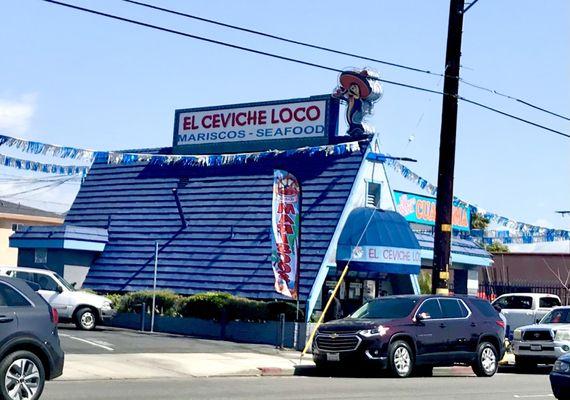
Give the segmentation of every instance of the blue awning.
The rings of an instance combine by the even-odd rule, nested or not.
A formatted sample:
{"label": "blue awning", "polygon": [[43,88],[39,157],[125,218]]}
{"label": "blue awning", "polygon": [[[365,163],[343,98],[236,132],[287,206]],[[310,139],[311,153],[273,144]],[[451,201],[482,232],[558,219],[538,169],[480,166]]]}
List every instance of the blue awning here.
{"label": "blue awning", "polygon": [[410,228],[409,223],[399,214],[395,212],[362,207],[356,209],[351,212],[341,233],[338,244],[336,257],[338,269],[343,268],[350,259],[350,271],[361,271],[402,274],[419,274],[421,265],[421,257],[420,246],[414,233]]}

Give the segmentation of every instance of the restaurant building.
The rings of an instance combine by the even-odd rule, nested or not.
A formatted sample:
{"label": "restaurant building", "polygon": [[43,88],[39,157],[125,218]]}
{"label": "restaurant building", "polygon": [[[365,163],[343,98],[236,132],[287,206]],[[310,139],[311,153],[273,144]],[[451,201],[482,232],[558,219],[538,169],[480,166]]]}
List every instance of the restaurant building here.
{"label": "restaurant building", "polygon": [[[428,232],[414,232],[410,223],[398,211],[398,203],[387,176],[377,135],[361,132],[350,135],[338,133],[339,100],[329,95],[283,101],[176,110],[173,147],[132,150],[115,154],[122,162],[109,162],[110,158],[97,157],[61,227],[24,227],[11,236],[11,246],[19,248],[19,265],[35,266],[33,254],[41,248],[58,255],[49,267],[64,275],[73,270],[76,281],[78,272],[83,274],[83,286],[101,292],[127,292],[152,289],[155,260],[157,264],[157,287],[183,294],[220,291],[255,299],[297,299],[308,318],[321,307],[347,263],[349,271],[338,295],[347,313],[368,299],[387,294],[420,293],[417,276],[422,266],[430,266],[433,255],[433,236]],[[456,292],[468,293],[470,272],[491,265],[490,255],[469,240],[457,238],[453,241],[452,255]],[[276,195],[296,203],[276,205]],[[288,208],[290,215],[278,214]],[[282,234],[290,227],[287,238]]]}

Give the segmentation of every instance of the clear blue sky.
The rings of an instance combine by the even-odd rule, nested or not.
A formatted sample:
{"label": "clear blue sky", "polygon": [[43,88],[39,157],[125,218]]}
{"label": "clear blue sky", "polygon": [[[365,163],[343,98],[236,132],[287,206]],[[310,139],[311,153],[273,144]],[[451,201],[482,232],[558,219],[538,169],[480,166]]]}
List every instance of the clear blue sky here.
{"label": "clear blue sky", "polygon": [[[337,74],[208,44],[86,14],[35,0],[4,0],[0,5],[0,37],[3,43],[0,70],[0,130],[4,133],[47,142],[102,150],[125,148],[167,146],[172,140],[174,109],[234,103],[292,98],[332,92]],[[436,71],[443,70],[449,1],[381,1],[360,3],[333,1],[161,1],[154,0],[155,4],[296,39]],[[570,217],[562,219],[553,212],[559,209],[570,209],[570,140],[461,102],[459,110],[455,195],[495,212],[525,222],[570,229]],[[565,114],[570,114],[570,2],[563,0],[540,2],[528,0],[480,1],[465,15],[461,75],[466,79],[527,100]],[[442,98],[385,84],[383,96],[371,121],[382,135],[383,151],[419,159],[411,168],[436,184]],[[130,5],[117,0],[97,1],[77,1],[73,3],[197,34],[340,68],[372,65],[384,78],[442,90],[443,84],[439,78],[293,46]],[[464,85],[460,89],[460,94],[569,133],[569,123]],[[393,187],[421,192],[392,174]],[[55,192],[58,199],[66,199],[66,193]],[[3,168],[1,174],[15,174]],[[11,184],[9,191],[21,187]]]}

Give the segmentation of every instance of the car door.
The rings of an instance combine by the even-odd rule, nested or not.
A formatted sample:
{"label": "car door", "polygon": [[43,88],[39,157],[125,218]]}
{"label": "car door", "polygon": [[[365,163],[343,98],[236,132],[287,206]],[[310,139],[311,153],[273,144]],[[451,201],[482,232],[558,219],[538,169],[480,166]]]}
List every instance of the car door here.
{"label": "car door", "polygon": [[66,298],[62,294],[60,286],[50,275],[41,273],[31,272],[21,272],[17,271],[17,277],[21,278],[25,274],[28,280],[30,280],[38,284],[40,288],[39,288],[38,292],[52,307],[56,309],[61,317],[67,317],[69,313],[68,310]]}
{"label": "car door", "polygon": [[18,298],[14,295],[15,289],[4,282],[0,282],[0,347],[6,339],[18,332],[18,319],[15,304],[14,299]]}
{"label": "car door", "polygon": [[436,298],[428,298],[417,309],[416,316],[422,314],[422,321],[418,321],[415,329],[416,335],[417,357],[426,361],[436,361],[440,360],[447,347],[447,335],[445,322],[442,318],[442,313],[440,305]]}
{"label": "car door", "polygon": [[442,311],[442,319],[446,325],[445,331],[447,335],[447,351],[451,353],[450,355],[458,361],[469,356],[473,327],[469,317],[470,312],[467,307],[461,300],[453,298],[440,298],[439,301]]}

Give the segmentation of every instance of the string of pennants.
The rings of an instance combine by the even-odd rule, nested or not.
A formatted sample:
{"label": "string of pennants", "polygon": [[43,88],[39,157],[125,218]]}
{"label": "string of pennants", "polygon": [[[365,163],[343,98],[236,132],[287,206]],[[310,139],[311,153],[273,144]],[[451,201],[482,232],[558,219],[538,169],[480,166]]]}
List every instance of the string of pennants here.
{"label": "string of pennants", "polygon": [[28,171],[39,172],[62,175],[76,175],[85,176],[89,170],[89,166],[78,166],[70,165],[70,166],[54,164],[44,163],[8,156],[0,154],[0,165]]}
{"label": "string of pennants", "polygon": [[[520,232],[525,242],[532,242],[532,238],[539,237],[544,241],[570,240],[570,231],[557,229],[552,229],[538,226],[517,221],[511,219],[488,211],[482,208],[464,201],[454,196],[453,202],[455,206],[470,207],[476,213],[480,214],[489,221],[516,231]],[[432,184],[402,164],[397,160],[387,157],[383,163],[390,166],[403,177],[416,184],[421,188],[429,193],[433,196],[437,196],[437,187]]]}
{"label": "string of pennants", "polygon": [[[0,135],[0,146],[12,147],[24,152],[39,155],[73,159],[91,163],[96,160],[112,164],[132,164],[142,162],[150,163],[154,166],[165,166],[169,165],[186,166],[221,166],[225,165],[253,163],[258,161],[303,154],[311,156],[321,155],[328,156],[338,156],[362,151],[363,142],[356,141],[332,145],[317,146],[288,150],[275,150],[250,153],[218,155],[173,155],[104,151],[97,151],[72,147],[55,145],[27,140],[4,135]],[[491,222],[520,232],[525,236],[537,236],[546,237],[547,241],[562,240],[570,240],[570,231],[553,229],[538,226],[520,222],[489,212],[482,208],[454,197],[454,206],[471,207],[473,211],[482,215]],[[90,166],[69,166],[44,163],[12,157],[0,154],[0,165],[25,170],[66,175],[80,175],[85,176]],[[415,183],[422,189],[434,196],[437,196],[437,187],[402,164],[397,160],[387,157],[383,161],[406,179]]]}
{"label": "string of pennants", "polygon": [[[170,155],[143,153],[103,151],[96,151],[71,147],[61,146],[25,140],[4,135],[0,135],[0,146],[12,147],[27,153],[62,158],[75,159],[91,163],[95,160],[112,164],[132,164],[141,162],[150,163],[154,166],[163,166],[176,164],[178,166],[220,166],[232,164],[243,164],[302,154],[312,156],[320,155],[329,156],[339,156],[363,151],[364,141],[356,141],[332,145],[315,146],[289,150],[273,150],[269,151],[235,154],[209,155]],[[52,164],[47,164],[0,155],[0,164],[6,166],[27,170],[71,175],[76,174],[85,174],[90,167],[72,166],[64,166]]]}

